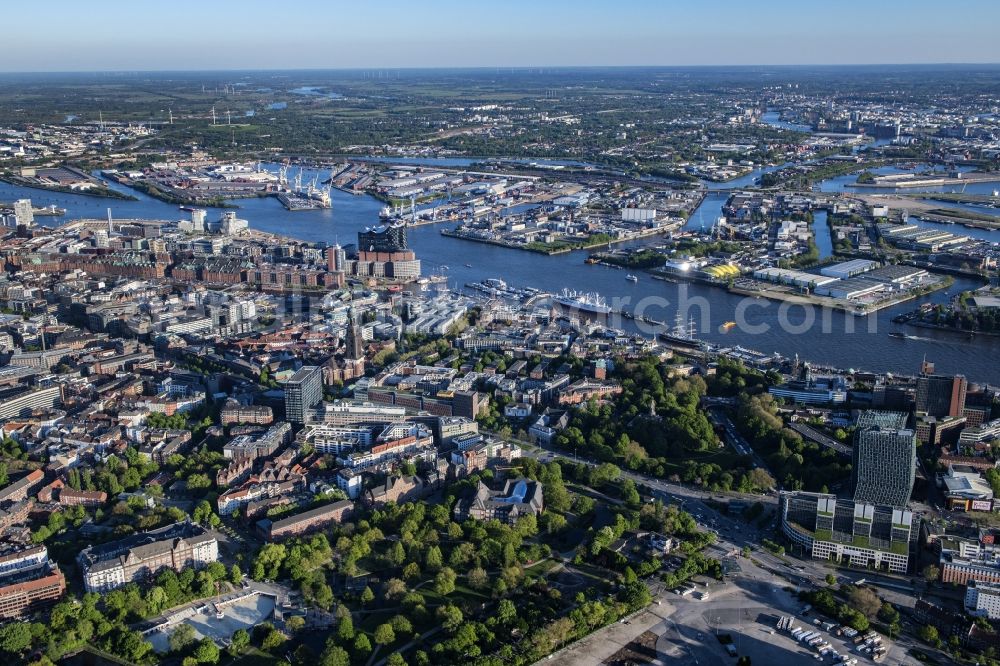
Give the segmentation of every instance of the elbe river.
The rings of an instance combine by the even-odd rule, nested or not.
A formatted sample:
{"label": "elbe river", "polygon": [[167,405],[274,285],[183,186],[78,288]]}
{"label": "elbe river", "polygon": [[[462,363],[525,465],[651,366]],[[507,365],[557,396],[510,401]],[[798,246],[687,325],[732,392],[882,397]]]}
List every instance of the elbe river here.
{"label": "elbe river", "polygon": [[[915,374],[923,357],[935,362],[939,372],[966,374],[971,381],[1000,383],[1000,337],[975,336],[893,325],[891,318],[924,302],[946,302],[949,294],[979,286],[978,282],[959,278],[951,288],[862,318],[817,309],[812,312],[764,299],[750,299],[708,285],[665,283],[640,272],[637,284],[625,280],[626,271],[595,265],[585,265],[586,251],[549,256],[441,236],[440,228],[457,224],[453,222],[409,228],[409,244],[423,263],[423,275],[444,273],[453,289],[461,289],[466,283],[499,277],[515,288],[530,286],[555,294],[564,288],[595,293],[630,310],[646,305],[645,315],[673,326],[679,303],[688,303],[685,318],[694,317],[699,338],[724,346],[741,346],[768,354],[775,352],[824,365],[870,371]],[[332,210],[288,212],[275,198],[237,200],[239,216],[248,220],[252,228],[313,242],[352,244],[362,229],[377,224],[382,203],[368,196],[354,196],[334,189]],[[38,217],[39,224],[55,224],[78,218],[105,218],[108,206],[116,218],[175,220],[189,215],[177,207],[120,186],[114,186],[137,197],[139,201],[120,201],[57,193],[0,183],[0,202],[29,197],[36,206],[56,205],[68,210],[64,217]],[[728,193],[713,190],[688,221],[688,227],[710,226],[719,215]],[[816,241],[824,257],[832,252],[825,213],[815,215]],[[821,184],[821,189],[845,189],[853,176]],[[749,186],[762,171],[758,171],[726,187]],[[978,231],[977,237],[1000,240],[1000,232]],[[918,339],[897,339],[886,334],[896,329]],[[442,166],[463,166],[463,160],[448,160],[448,164],[428,160]],[[719,326],[733,320],[739,325],[725,333]],[[622,245],[626,246],[660,242],[654,238]],[[943,227],[972,235],[972,230]],[[209,218],[221,215],[221,211],[209,210]],[[305,171],[302,179],[311,178],[314,172]],[[624,328],[632,330],[633,324],[625,321]]]}

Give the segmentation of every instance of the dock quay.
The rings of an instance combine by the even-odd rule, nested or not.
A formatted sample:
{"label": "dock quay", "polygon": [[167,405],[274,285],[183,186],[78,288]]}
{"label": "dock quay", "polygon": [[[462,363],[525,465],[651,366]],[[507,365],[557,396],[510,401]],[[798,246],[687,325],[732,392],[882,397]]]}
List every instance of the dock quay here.
{"label": "dock quay", "polygon": [[969,183],[979,183],[1000,182],[1000,173],[968,172],[962,174],[958,177],[947,176],[939,177],[922,177],[911,174],[895,174],[883,176],[876,176],[873,182],[867,183],[853,183],[852,186],[862,188],[902,188],[948,186],[960,187]]}
{"label": "dock quay", "polygon": [[[733,285],[727,289],[731,293],[748,296],[758,297],[805,306],[816,306],[840,311],[858,317],[862,317],[874,314],[884,309],[913,300],[924,294],[920,293],[907,292],[896,297],[872,303],[858,304],[827,296],[819,296],[782,290],[775,285],[771,285],[757,289]],[[949,284],[947,280],[942,280],[931,290],[936,291],[945,287]]]}

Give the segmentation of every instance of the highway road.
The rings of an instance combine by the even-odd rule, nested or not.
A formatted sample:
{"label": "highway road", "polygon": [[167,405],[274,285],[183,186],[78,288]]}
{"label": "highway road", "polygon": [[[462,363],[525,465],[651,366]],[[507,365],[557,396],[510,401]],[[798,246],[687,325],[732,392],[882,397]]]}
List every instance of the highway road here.
{"label": "highway road", "polygon": [[723,428],[726,441],[741,455],[750,457],[753,463],[754,467],[759,467],[771,473],[765,462],[755,451],[742,435],[738,431],[726,413],[720,409],[716,408],[709,408],[709,414],[710,420]]}
{"label": "highway road", "polygon": [[[761,502],[765,507],[777,511],[777,495],[773,493],[767,494],[760,494],[717,491],[713,492],[683,484],[670,482],[622,469],[621,476],[634,482],[642,489],[647,489],[646,493],[665,501],[680,504],[690,513],[696,513],[691,509],[698,509],[715,514],[714,510],[703,502],[713,499],[724,500],[736,499]],[[555,449],[514,440],[523,447],[523,455],[535,458],[543,462],[566,460],[596,467],[602,462],[582,457],[571,455]],[[740,522],[740,526],[746,527],[746,523]]]}
{"label": "highway road", "polygon": [[805,438],[832,449],[838,453],[848,457],[852,457],[852,448],[822,433],[803,423],[791,422],[789,428],[797,432]]}

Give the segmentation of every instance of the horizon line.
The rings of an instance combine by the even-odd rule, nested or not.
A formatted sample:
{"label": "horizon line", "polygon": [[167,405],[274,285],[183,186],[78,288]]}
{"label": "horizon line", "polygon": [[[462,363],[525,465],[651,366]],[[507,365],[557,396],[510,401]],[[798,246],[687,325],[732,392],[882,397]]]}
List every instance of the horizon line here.
{"label": "horizon line", "polygon": [[895,67],[1000,67],[1000,61],[988,62],[962,61],[942,61],[938,62],[881,62],[859,63],[756,63],[684,64],[630,64],[608,65],[596,64],[574,65],[442,65],[410,66],[392,65],[363,67],[359,66],[341,67],[290,67],[175,69],[90,69],[68,70],[50,69],[28,70],[0,70],[1,75],[69,74],[217,73],[228,72],[318,72],[413,71],[432,70],[446,71],[513,70],[517,71],[548,70],[626,69],[698,69],[731,68],[743,69],[760,68],[778,68]]}

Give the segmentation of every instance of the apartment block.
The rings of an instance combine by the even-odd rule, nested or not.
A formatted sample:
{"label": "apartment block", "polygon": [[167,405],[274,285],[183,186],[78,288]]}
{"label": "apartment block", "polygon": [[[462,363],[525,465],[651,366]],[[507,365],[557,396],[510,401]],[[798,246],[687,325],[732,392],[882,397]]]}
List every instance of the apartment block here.
{"label": "apartment block", "polygon": [[201,569],[218,559],[218,543],[215,537],[199,525],[187,521],[166,526],[153,531],[137,533],[121,540],[96,546],[87,546],[77,557],[77,562],[83,575],[85,588],[89,592],[104,592],[130,583],[148,580],[161,571],[168,568],[179,571],[189,568]]}

